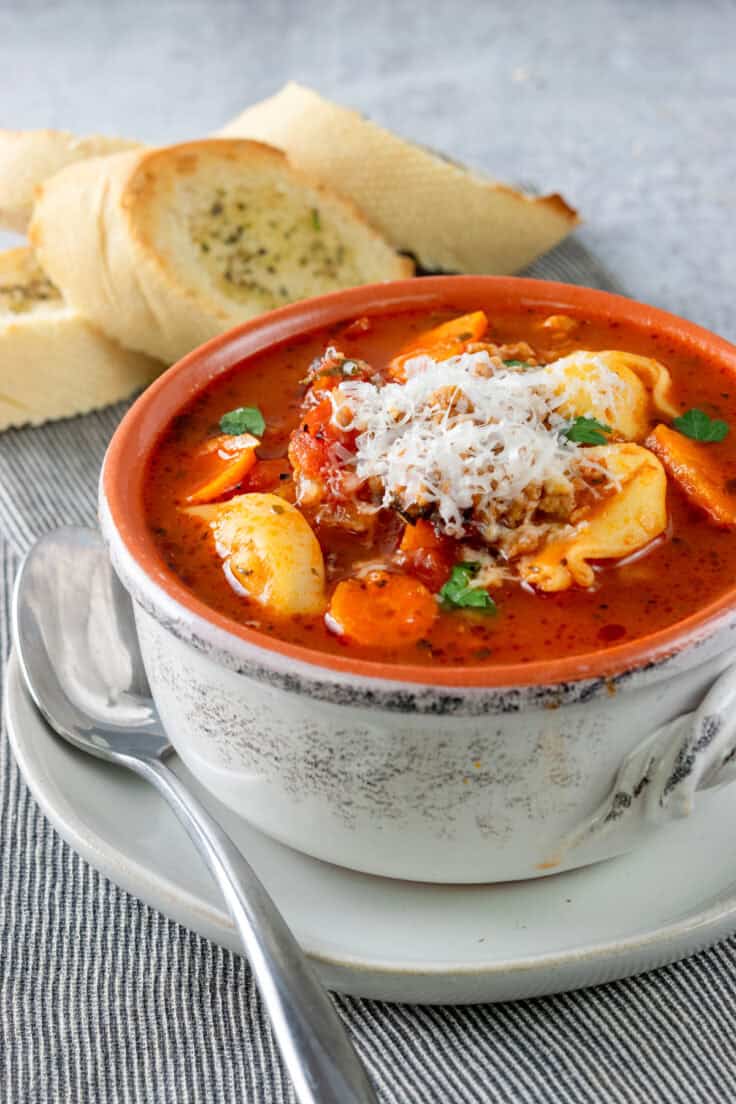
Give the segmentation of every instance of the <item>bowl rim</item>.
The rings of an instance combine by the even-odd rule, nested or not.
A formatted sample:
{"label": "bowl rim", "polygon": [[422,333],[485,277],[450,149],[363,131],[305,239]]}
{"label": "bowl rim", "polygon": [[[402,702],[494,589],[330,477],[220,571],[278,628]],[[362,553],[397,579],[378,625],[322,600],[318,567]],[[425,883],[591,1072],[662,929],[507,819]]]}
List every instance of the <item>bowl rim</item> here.
{"label": "bowl rim", "polygon": [[[169,622],[190,623],[190,632],[177,632],[203,651],[211,650],[202,633],[211,627],[220,652],[256,655],[262,667],[292,663],[318,680],[349,676],[376,684],[434,689],[513,691],[521,687],[562,687],[586,681],[607,682],[669,660],[692,645],[700,645],[727,621],[736,619],[736,584],[702,609],[666,628],[618,645],[583,654],[517,664],[431,667],[341,656],[290,643],[243,626],[207,606],[164,565],[144,521],[142,482],[144,464],[169,421],[214,379],[245,359],[359,315],[380,315],[403,310],[443,307],[465,309],[491,295],[514,308],[542,308],[631,324],[643,330],[655,326],[678,344],[736,372],[736,345],[676,315],[608,291],[522,277],[480,276],[433,276],[359,286],[295,303],[245,322],[198,347],[156,379],[133,404],[116,429],[106,453],[100,479],[100,516],[112,558],[129,590],[135,574],[137,590],[146,592],[140,604]],[[131,464],[135,483],[131,495]]]}

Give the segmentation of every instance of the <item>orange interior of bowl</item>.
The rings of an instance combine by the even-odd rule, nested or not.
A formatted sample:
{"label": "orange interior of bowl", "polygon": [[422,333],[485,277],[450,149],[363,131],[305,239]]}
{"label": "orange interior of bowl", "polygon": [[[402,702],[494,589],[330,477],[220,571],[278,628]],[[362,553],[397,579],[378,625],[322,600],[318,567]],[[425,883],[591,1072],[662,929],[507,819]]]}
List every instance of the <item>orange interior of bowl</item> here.
{"label": "orange interior of bowl", "polygon": [[143,485],[148,460],[164,428],[211,380],[250,357],[312,331],[352,319],[357,315],[380,315],[405,310],[448,308],[462,312],[480,308],[499,313],[541,308],[595,320],[620,321],[645,333],[655,328],[681,347],[736,373],[736,347],[683,319],[606,292],[549,282],[507,277],[440,276],[355,288],[288,306],[241,326],[195,350],[151,385],[126,415],[113,438],[104,465],[104,491],[113,522],[125,546],[150,579],[181,606],[235,636],[267,650],[324,668],[370,677],[428,685],[493,687],[555,684],[593,677],[610,677],[678,650],[736,604],[736,585],[694,615],[658,632],[590,653],[513,665],[446,667],[430,667],[354,659],[288,643],[246,627],[208,607],[189,590],[164,563],[146,524],[143,501]]}

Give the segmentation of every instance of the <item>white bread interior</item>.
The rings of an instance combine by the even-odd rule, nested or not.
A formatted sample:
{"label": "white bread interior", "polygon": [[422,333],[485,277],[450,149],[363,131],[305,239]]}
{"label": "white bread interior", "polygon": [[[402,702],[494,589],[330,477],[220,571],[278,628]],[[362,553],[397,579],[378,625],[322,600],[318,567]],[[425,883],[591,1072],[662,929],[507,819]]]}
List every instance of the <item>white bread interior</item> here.
{"label": "white bread interior", "polygon": [[161,370],[161,365],[145,356],[124,349],[95,329],[69,306],[38,264],[30,248],[16,248],[0,253],[0,429],[27,424],[38,424],[49,419],[79,414],[124,398],[148,384]]}

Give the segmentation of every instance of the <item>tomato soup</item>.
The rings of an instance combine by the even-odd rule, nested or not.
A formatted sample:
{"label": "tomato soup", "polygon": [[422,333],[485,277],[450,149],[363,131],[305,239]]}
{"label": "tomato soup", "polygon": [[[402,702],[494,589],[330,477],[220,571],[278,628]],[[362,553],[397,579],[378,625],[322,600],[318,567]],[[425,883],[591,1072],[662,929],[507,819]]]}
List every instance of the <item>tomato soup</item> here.
{"label": "tomato soup", "polygon": [[479,310],[461,316],[449,310],[354,319],[250,358],[217,378],[166,427],[149,462],[145,487],[146,520],[163,560],[182,583],[213,609],[243,626],[327,653],[426,666],[503,665],[585,654],[656,632],[689,616],[731,587],[736,570],[736,382],[730,374],[652,332],[533,309],[501,316]]}

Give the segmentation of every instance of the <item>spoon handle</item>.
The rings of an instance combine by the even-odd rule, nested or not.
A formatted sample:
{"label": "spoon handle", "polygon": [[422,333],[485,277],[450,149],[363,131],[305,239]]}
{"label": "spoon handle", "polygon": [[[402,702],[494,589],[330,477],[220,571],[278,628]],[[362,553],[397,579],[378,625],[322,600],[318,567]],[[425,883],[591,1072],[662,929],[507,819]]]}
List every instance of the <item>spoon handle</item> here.
{"label": "spoon handle", "polygon": [[376,1104],[377,1099],[366,1074],[332,1002],[260,880],[229,836],[165,763],[154,759],[125,757],[129,766],[148,780],[165,797],[201,853],[222,892],[242,941],[300,1104]]}

